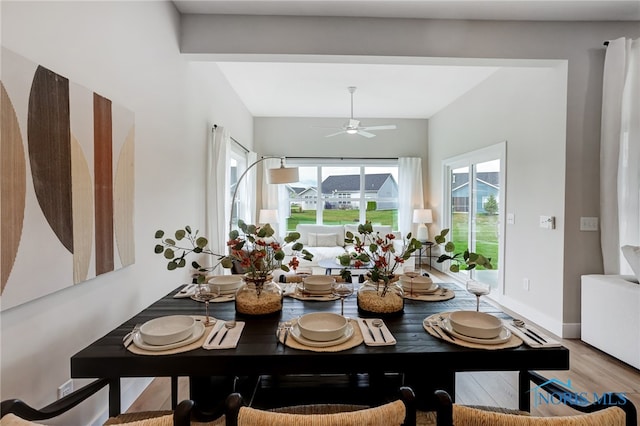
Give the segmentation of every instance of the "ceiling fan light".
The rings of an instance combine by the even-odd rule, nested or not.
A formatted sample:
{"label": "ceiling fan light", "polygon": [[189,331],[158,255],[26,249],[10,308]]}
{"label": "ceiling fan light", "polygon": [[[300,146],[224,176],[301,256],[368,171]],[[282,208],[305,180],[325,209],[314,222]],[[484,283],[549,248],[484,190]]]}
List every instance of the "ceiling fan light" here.
{"label": "ceiling fan light", "polygon": [[359,131],[356,129],[348,129],[347,128],[346,133],[351,134],[355,134]]}

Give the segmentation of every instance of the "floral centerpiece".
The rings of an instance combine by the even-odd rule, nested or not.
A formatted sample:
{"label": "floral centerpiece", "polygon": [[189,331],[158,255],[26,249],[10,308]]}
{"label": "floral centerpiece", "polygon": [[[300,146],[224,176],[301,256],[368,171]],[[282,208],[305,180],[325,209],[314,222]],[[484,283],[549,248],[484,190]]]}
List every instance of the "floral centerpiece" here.
{"label": "floral centerpiece", "polygon": [[[172,270],[186,266],[186,257],[190,254],[205,254],[216,258],[217,263],[210,267],[201,266],[196,260],[190,264],[195,269],[197,283],[203,283],[206,279],[206,274],[220,265],[225,268],[229,269],[235,266],[244,271],[245,286],[240,289],[236,295],[236,309],[241,313],[257,315],[279,311],[282,306],[282,291],[272,280],[272,273],[278,269],[286,272],[297,269],[300,257],[306,260],[311,260],[313,255],[303,248],[303,244],[297,241],[301,235],[295,231],[284,237],[284,243],[280,243],[274,236],[275,232],[269,224],[261,226],[251,225],[239,220],[238,225],[239,230],[232,230],[227,241],[228,253],[224,255],[215,253],[207,247],[208,241],[205,237],[198,236],[198,231],[193,232],[189,226],[175,231],[175,238],[164,238],[164,231],[158,230],[154,236],[162,241],[155,246],[155,253],[163,255],[168,260],[167,269]],[[285,256],[283,248],[291,242],[294,255],[288,263],[283,263]]]}
{"label": "floral centerpiece", "polygon": [[[383,235],[375,231],[371,222],[367,222],[358,226],[358,234],[347,231],[345,235],[345,243],[354,244],[354,253],[346,253],[337,258],[342,266],[368,269],[367,275],[368,281],[358,293],[358,308],[363,311],[382,314],[402,311],[404,305],[402,288],[394,283],[399,279],[396,275],[398,269],[417,250],[421,248],[421,243],[409,233],[403,241],[402,248],[398,251],[395,246],[396,236],[392,233]],[[351,275],[350,269],[345,268],[340,271],[343,278],[349,279]]]}

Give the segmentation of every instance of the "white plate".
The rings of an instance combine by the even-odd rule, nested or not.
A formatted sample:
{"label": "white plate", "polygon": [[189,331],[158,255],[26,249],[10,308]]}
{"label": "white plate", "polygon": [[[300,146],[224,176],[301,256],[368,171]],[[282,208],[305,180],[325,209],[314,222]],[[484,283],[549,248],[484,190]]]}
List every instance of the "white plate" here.
{"label": "white plate", "polygon": [[192,335],[186,339],[179,342],[174,343],[166,345],[150,345],[144,342],[141,337],[139,332],[135,334],[133,340],[134,344],[139,348],[151,351],[162,351],[176,348],[184,346],[192,343],[196,341],[204,334],[205,328],[204,324],[200,321],[196,321],[193,331],[194,330]]}
{"label": "white plate", "polygon": [[[434,283],[431,287],[427,289],[422,288],[424,289],[416,288],[414,285],[413,290],[413,294],[416,295],[430,294],[434,293],[440,289],[439,285]],[[405,294],[411,294],[411,286],[407,282],[403,282],[403,289],[405,292]]]}
{"label": "white plate", "polygon": [[299,283],[297,286],[300,292],[305,293],[316,295],[331,295],[331,288],[330,288],[323,290],[315,290],[305,289],[302,283]]}
{"label": "white plate", "polygon": [[292,327],[291,331],[291,335],[295,340],[304,345],[312,347],[328,347],[340,344],[345,342],[350,339],[353,335],[354,331],[353,325],[349,321],[345,330],[345,334],[341,337],[337,339],[330,341],[315,341],[307,339],[301,335],[300,330],[297,323]]}
{"label": "white plate", "polygon": [[512,334],[510,330],[503,326],[501,331],[498,337],[488,339],[478,338],[473,337],[464,335],[459,333],[454,330],[450,323],[448,318],[445,318],[442,322],[442,327],[456,337],[461,339],[472,343],[492,345],[497,344],[505,343],[510,339]]}

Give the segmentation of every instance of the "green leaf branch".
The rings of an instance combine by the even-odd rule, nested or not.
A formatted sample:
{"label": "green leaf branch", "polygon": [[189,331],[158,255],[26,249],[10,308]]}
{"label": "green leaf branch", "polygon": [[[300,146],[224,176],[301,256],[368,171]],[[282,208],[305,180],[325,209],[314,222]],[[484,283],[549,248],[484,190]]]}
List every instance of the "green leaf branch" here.
{"label": "green leaf branch", "polygon": [[449,232],[449,229],[443,229],[440,234],[436,235],[434,239],[436,244],[440,245],[444,244],[444,249],[445,253],[440,255],[437,260],[437,263],[442,263],[446,261],[451,261],[449,268],[450,271],[456,273],[462,270],[471,270],[479,266],[483,267],[486,269],[493,269],[491,262],[491,258],[488,258],[481,254],[473,252],[471,252],[467,249],[463,252],[456,252],[455,244],[451,241],[446,242],[446,237]]}

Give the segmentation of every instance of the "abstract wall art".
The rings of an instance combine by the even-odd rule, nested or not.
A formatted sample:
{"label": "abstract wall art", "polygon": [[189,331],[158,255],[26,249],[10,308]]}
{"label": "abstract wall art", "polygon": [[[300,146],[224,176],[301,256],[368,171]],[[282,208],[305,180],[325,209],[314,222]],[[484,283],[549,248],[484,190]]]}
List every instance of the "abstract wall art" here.
{"label": "abstract wall art", "polygon": [[133,112],[114,102],[104,95],[94,92],[43,66],[37,64],[3,47],[0,85],[0,158],[1,189],[0,210],[2,225],[0,264],[1,310],[7,309],[134,263],[134,155],[135,125]]}

